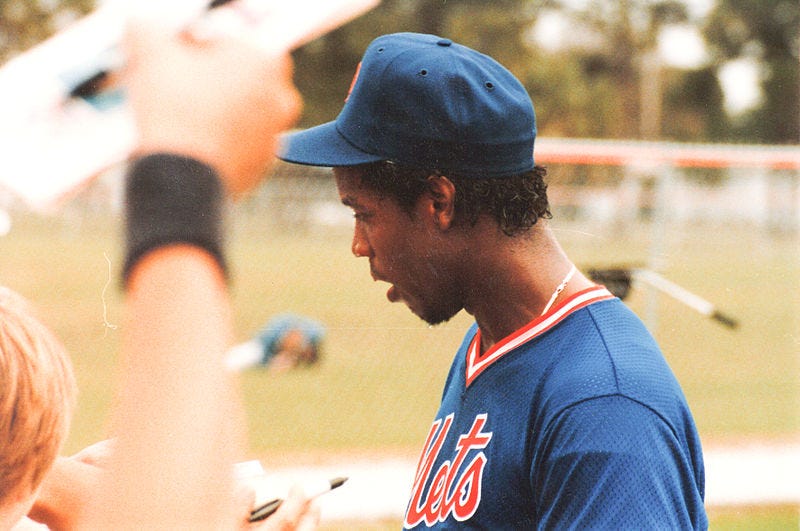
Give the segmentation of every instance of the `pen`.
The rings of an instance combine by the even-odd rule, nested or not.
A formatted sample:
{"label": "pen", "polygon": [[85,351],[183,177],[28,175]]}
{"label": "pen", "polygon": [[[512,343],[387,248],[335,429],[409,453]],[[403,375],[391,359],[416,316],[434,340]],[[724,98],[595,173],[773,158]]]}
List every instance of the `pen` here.
{"label": "pen", "polygon": [[[282,499],[278,498],[270,501],[251,511],[248,521],[252,523],[264,520],[275,512],[279,508],[283,501]],[[308,489],[307,493],[310,498],[314,498],[329,491],[337,488],[347,481],[348,477],[338,477],[327,481]]]}

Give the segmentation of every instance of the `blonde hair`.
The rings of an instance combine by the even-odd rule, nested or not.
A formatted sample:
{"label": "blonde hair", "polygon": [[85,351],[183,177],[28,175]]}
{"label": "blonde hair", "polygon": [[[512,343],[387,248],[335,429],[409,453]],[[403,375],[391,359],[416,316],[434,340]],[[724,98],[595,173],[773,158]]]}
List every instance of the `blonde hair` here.
{"label": "blonde hair", "polygon": [[31,307],[24,298],[7,288],[0,287],[0,506],[20,496],[27,496],[36,490],[58,455],[68,432],[76,397],[76,386],[71,364],[65,349],[52,333],[35,317]]}

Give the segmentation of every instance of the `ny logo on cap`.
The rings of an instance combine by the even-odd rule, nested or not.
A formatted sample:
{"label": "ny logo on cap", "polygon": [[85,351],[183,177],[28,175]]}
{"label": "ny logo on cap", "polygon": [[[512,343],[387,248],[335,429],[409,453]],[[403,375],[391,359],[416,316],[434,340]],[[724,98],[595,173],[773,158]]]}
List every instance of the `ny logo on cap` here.
{"label": "ny logo on cap", "polygon": [[347,102],[353,90],[358,79],[361,68],[362,62],[359,62],[349,88],[348,91],[347,95],[344,101]]}

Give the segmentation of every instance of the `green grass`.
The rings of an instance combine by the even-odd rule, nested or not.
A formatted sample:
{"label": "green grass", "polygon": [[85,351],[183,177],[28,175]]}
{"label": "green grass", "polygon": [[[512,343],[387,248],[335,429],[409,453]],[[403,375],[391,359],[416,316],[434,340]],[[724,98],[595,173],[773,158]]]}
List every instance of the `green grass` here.
{"label": "green grass", "polygon": [[[436,408],[444,375],[470,317],[463,313],[444,326],[429,328],[402,307],[385,301],[385,285],[371,282],[366,261],[353,259],[349,251],[349,231],[337,230],[291,234],[263,226],[256,218],[237,222],[231,247],[232,287],[239,339],[249,338],[274,312],[292,311],[313,315],[328,326],[323,362],[317,367],[279,376],[255,371],[244,375],[243,384],[257,449],[414,446]],[[800,299],[797,239],[771,238],[757,230],[701,227],[669,233],[662,259],[666,276],[714,302],[741,321],[740,329],[729,330],[664,295],[657,296],[658,309],[656,335],[685,390],[704,438],[783,437],[800,433],[800,366]],[[2,282],[30,297],[73,354],[81,387],[80,406],[69,448],[76,448],[101,435],[112,394],[120,316],[118,220],[91,216],[75,227],[59,219],[23,217],[0,243]],[[647,230],[633,228],[624,236],[557,226],[558,235],[569,254],[582,266],[647,262]],[[647,317],[646,288],[634,288],[628,303],[641,315]],[[290,433],[273,428],[300,422]]]}
{"label": "green grass", "polygon": [[800,511],[799,507],[784,506],[730,508],[716,509],[709,511],[710,528],[714,531],[796,531],[800,526]]}
{"label": "green grass", "polygon": [[[699,227],[678,228],[667,234],[659,256],[663,275],[716,305],[719,309],[739,319],[740,327],[732,331],[665,295],[656,293],[657,315],[654,333],[684,389],[704,440],[725,439],[733,437],[763,437],[796,435],[800,429],[800,239],[783,236],[771,236],[762,231],[746,227]],[[565,232],[567,251],[580,263],[647,263],[650,251],[645,246],[650,234],[632,229],[634,240]],[[647,322],[649,315],[648,288],[635,288],[627,302]]]}
{"label": "green grass", "polygon": [[[253,214],[237,216],[230,248],[238,340],[249,338],[274,312],[302,312],[323,321],[328,328],[322,362],[316,367],[278,375],[253,370],[242,377],[253,451],[260,456],[324,452],[396,450],[413,453],[419,447],[437,407],[446,371],[470,319],[463,313],[444,326],[429,328],[400,305],[390,305],[385,298],[386,285],[371,282],[366,261],[352,258],[348,229],[280,231]],[[774,237],[751,227],[698,227],[672,227],[657,253],[664,275],[711,301],[740,320],[741,328],[731,331],[665,296],[657,296],[655,333],[686,394],[705,443],[745,438],[785,438],[800,435],[800,249],[797,238]],[[67,452],[77,450],[105,435],[108,412],[113,399],[121,301],[118,280],[120,261],[118,219],[95,213],[76,220],[17,216],[12,233],[0,239],[0,281],[30,298],[73,355],[81,393]],[[647,263],[651,254],[649,226],[620,229],[555,224],[558,236],[568,253],[581,267]],[[714,518],[715,529],[797,529],[797,511],[786,510],[740,517],[730,511]],[[627,303],[641,316],[648,316],[647,289],[636,288]]]}
{"label": "green grass", "polygon": [[[292,311],[312,316],[324,322],[327,329],[322,363],[316,367],[279,376],[257,371],[246,373],[242,379],[247,404],[262,405],[250,409],[250,424],[254,447],[261,450],[292,449],[309,446],[329,450],[363,448],[415,446],[424,437],[427,423],[418,420],[433,418],[441,391],[441,384],[467,322],[463,316],[443,327],[429,328],[400,306],[389,304],[385,298],[385,287],[371,282],[366,261],[355,260],[350,253],[348,234],[311,234],[300,239],[286,234],[272,234],[262,238],[250,237],[251,233],[237,239],[232,256],[235,267],[234,301],[239,317],[239,332],[242,339],[256,331],[271,314],[280,311]],[[291,426],[290,430],[276,430],[274,426]]]}

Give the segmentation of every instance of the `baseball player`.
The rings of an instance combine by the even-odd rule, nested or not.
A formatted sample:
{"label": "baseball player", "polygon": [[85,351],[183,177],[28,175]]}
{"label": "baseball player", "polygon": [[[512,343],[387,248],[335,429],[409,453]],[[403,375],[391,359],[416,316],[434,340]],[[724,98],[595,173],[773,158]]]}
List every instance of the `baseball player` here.
{"label": "baseball player", "polygon": [[312,366],[320,360],[321,352],[321,344],[325,334],[325,327],[319,322],[306,316],[289,313],[273,316],[252,339],[233,346],[226,355],[225,364],[229,370],[238,371],[254,367],[267,368],[278,371],[284,371],[300,366]]}
{"label": "baseball player", "polygon": [[530,528],[673,529],[706,528],[703,458],[699,436],[683,393],[657,345],[638,318],[617,298],[578,271],[560,247],[548,225],[550,215],[543,168],[534,164],[535,117],[532,102],[519,80],[492,58],[438,36],[405,33],[381,36],[368,46],[341,112],[335,121],[287,136],[281,158],[294,163],[332,167],[342,202],[354,211],[353,254],[368,258],[373,279],[389,283],[388,300],[403,303],[429,324],[442,323],[464,309],[476,319],[455,356],[444,387],[441,404],[422,449],[404,523],[406,528],[526,529]]}

